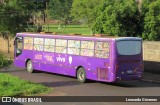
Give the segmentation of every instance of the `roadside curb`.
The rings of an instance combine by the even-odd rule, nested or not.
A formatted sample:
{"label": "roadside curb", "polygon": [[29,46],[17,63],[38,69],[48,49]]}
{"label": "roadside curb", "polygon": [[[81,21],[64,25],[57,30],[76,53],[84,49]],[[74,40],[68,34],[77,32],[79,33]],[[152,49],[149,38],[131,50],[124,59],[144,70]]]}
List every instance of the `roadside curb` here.
{"label": "roadside curb", "polygon": [[160,74],[156,74],[148,72],[144,72],[142,76],[142,79],[141,80],[145,82],[149,82],[153,83],[160,84]]}
{"label": "roadside curb", "polygon": [[141,79],[141,81],[154,83],[159,84],[160,84],[160,81],[151,80],[145,79]]}
{"label": "roadside curb", "polygon": [[19,68],[16,68],[10,67],[7,67],[0,69],[0,72],[6,72],[15,71],[19,71],[23,69]]}

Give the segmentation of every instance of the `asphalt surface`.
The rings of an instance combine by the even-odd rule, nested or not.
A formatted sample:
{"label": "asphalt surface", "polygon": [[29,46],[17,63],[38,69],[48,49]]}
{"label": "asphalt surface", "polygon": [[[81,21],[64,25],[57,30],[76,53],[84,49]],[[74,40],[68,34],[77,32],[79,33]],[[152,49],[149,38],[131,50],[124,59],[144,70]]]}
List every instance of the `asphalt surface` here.
{"label": "asphalt surface", "polygon": [[36,73],[29,73],[24,69],[19,68],[12,66],[10,68],[6,68],[3,70],[0,71],[2,72],[12,74],[12,75],[20,77],[22,79],[28,80],[36,83],[40,83],[46,86],[53,88],[53,92],[46,94],[48,96],[56,96],[54,95],[63,96],[144,96],[160,96],[160,75],[152,74],[148,73],[144,73],[143,75],[143,79],[139,81],[133,81],[114,83],[106,83],[102,82],[90,81],[87,83],[79,83],[76,78],[60,75],[55,74],[51,73],[40,72]]}
{"label": "asphalt surface", "polygon": [[[79,83],[76,78],[60,75],[55,74],[51,73],[40,72],[36,73],[29,73],[24,69],[18,68],[11,66],[13,67],[8,68],[4,68],[4,70],[0,70],[0,72],[4,73],[8,73],[12,75],[17,76],[22,79],[31,81],[36,83],[40,83],[46,86],[53,88],[53,91],[44,95],[44,94],[39,96],[160,96],[160,75],[148,73],[143,73],[143,79],[138,81],[133,81],[114,83],[106,83],[102,82],[90,81],[87,83]],[[110,102],[104,103],[105,102],[97,103],[80,103],[82,102],[76,103],[65,103],[60,102],[56,103],[47,103],[47,105],[73,105],[123,105],[129,105],[126,103],[114,103]],[[17,103],[20,105],[28,105],[30,104],[26,103]],[[131,105],[134,104],[139,105],[143,103],[130,103]],[[42,104],[32,103],[31,105],[40,105]],[[149,105],[152,103],[145,103],[145,105]],[[160,103],[154,103],[154,105],[158,105]]]}

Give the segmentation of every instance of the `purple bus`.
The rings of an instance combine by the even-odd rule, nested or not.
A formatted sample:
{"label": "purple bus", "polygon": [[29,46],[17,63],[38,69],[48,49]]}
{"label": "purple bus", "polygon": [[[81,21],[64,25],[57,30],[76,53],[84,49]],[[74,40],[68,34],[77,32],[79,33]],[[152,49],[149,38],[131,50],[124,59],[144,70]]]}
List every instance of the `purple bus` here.
{"label": "purple bus", "polygon": [[142,39],[135,37],[119,37],[115,38],[99,37],[93,36],[89,37],[89,36],[65,35],[54,35],[50,34],[30,33],[17,33],[15,40],[15,55],[14,64],[18,67],[26,68],[28,72],[32,73],[36,70],[49,72],[59,74],[71,76],[76,77],[80,82],[84,82],[88,79],[98,81],[111,82],[115,82],[121,80],[136,80],[141,79],[143,68],[142,44]]}

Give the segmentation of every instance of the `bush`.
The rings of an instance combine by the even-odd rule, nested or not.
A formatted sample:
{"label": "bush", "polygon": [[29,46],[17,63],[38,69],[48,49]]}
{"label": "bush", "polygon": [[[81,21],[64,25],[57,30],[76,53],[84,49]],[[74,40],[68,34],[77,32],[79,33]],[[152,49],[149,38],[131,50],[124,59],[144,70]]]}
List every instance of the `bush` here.
{"label": "bush", "polygon": [[151,1],[149,0],[150,1],[145,1],[143,4],[143,9],[144,11],[142,12],[146,12],[144,14],[144,26],[143,30],[144,30],[142,34],[143,39],[152,40],[160,40],[160,35],[159,37],[160,29],[160,0]]}
{"label": "bush", "polygon": [[[137,36],[138,34],[139,28],[138,28],[140,24],[139,23],[140,19],[139,15],[140,15],[138,11],[137,5],[134,0],[107,0],[105,8],[102,14],[96,19],[95,25],[94,29],[95,27],[96,32],[103,34],[107,34],[113,36]],[[110,1],[111,3],[111,4],[109,3]],[[113,2],[114,1],[116,2]]]}
{"label": "bush", "polygon": [[7,57],[2,54],[0,54],[0,68],[9,66],[12,62],[12,60],[7,58]]}
{"label": "bush", "polygon": [[[108,5],[104,6],[105,9],[101,12],[104,12],[96,18],[96,21],[94,27],[97,33],[103,34],[107,34],[112,36],[116,35],[117,36],[128,36],[141,37],[146,40],[160,40],[160,34],[159,36],[160,30],[160,0],[141,0],[143,1],[139,4],[138,4],[134,1],[136,0],[106,0],[106,4],[108,3]],[[113,2],[114,1],[114,3],[109,4],[110,3],[108,2]]]}

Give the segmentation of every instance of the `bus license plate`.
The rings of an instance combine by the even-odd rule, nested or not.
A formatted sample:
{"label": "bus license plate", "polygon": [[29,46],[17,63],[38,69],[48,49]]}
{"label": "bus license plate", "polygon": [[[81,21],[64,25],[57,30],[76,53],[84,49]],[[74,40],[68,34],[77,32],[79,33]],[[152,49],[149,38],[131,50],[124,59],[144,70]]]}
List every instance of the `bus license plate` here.
{"label": "bus license plate", "polygon": [[131,70],[127,70],[128,75],[129,74],[132,74],[134,72]]}

